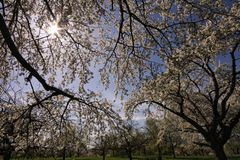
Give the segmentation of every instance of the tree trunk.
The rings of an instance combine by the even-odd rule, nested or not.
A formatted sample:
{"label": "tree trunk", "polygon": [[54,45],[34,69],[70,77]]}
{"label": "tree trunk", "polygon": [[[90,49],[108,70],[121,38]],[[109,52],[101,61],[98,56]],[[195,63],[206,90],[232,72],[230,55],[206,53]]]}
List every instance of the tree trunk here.
{"label": "tree trunk", "polygon": [[173,146],[173,143],[171,147],[172,149],[173,158],[176,158],[175,149],[174,144]]}
{"label": "tree trunk", "polygon": [[240,154],[239,148],[237,146],[237,150],[236,154]]}
{"label": "tree trunk", "polygon": [[10,141],[8,137],[5,137],[3,141],[4,141],[6,147],[4,148],[3,153],[3,160],[10,160],[11,159],[12,147]]}
{"label": "tree trunk", "polygon": [[129,160],[132,160],[132,150],[130,149],[128,150],[127,151],[127,152]]}
{"label": "tree trunk", "polygon": [[157,147],[158,151],[158,160],[162,160],[162,154],[160,145],[158,143]]}
{"label": "tree trunk", "polygon": [[11,158],[11,151],[5,151],[4,155],[3,156],[3,160],[10,160]]}
{"label": "tree trunk", "polygon": [[176,158],[175,149],[175,147],[172,140],[171,136],[169,134],[169,138],[170,140],[171,146],[173,157],[174,158]]}
{"label": "tree trunk", "polygon": [[115,151],[116,150],[112,149],[112,154],[113,158],[115,155]]}
{"label": "tree trunk", "polygon": [[146,158],[147,153],[146,152],[146,148],[147,147],[143,146],[143,153]]}
{"label": "tree trunk", "polygon": [[102,160],[105,160],[106,155],[105,150],[104,148],[102,155]]}
{"label": "tree trunk", "polygon": [[211,146],[213,147],[212,148],[213,150],[215,155],[215,159],[218,160],[227,160],[227,157],[224,151],[223,145],[215,144]]}
{"label": "tree trunk", "polygon": [[64,145],[63,152],[63,160],[67,159],[66,158],[66,147]]}

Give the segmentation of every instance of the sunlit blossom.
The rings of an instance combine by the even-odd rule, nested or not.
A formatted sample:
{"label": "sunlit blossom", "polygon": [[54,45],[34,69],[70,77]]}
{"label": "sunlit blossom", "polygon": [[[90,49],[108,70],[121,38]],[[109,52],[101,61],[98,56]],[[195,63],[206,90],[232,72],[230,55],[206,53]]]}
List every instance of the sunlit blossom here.
{"label": "sunlit blossom", "polygon": [[47,30],[48,34],[53,35],[59,34],[59,32],[61,29],[58,24],[58,22],[51,22],[53,23],[49,23],[49,26]]}

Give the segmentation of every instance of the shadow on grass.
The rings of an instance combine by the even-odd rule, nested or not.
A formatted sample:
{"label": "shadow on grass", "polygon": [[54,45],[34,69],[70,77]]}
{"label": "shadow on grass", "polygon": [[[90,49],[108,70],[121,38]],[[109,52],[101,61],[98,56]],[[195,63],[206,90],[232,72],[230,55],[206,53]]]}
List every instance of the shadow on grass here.
{"label": "shadow on grass", "polygon": [[[214,160],[214,157],[210,156],[179,156],[175,158],[174,158],[171,156],[163,156],[162,160]],[[134,157],[135,160],[156,160],[158,159],[154,156],[150,156],[146,157]],[[230,160],[240,160],[240,155],[236,156],[231,156],[227,158]]]}
{"label": "shadow on grass", "polygon": [[[163,156],[162,160],[214,160],[214,158],[213,157],[209,157],[191,156],[184,156],[186,157],[180,156],[175,158],[168,156]],[[102,160],[102,157],[74,157],[72,158],[66,158],[66,160]],[[157,160],[156,156],[146,156],[148,157],[140,156],[137,156],[133,157],[133,160]],[[126,157],[106,157],[106,160],[128,160],[128,158]],[[30,160],[62,160],[62,158],[55,158],[57,159],[51,158],[34,158]],[[238,156],[233,156],[229,157],[229,160],[240,160],[240,155]],[[15,158],[12,160],[25,160],[27,159],[21,158]]]}

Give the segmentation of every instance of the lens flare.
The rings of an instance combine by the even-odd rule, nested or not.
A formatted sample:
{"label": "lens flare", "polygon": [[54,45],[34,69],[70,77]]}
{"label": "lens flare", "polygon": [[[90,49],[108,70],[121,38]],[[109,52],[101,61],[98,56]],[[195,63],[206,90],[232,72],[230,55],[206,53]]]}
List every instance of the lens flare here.
{"label": "lens flare", "polygon": [[60,29],[57,23],[55,22],[51,24],[50,25],[47,31],[49,35],[50,34],[51,35],[58,34]]}

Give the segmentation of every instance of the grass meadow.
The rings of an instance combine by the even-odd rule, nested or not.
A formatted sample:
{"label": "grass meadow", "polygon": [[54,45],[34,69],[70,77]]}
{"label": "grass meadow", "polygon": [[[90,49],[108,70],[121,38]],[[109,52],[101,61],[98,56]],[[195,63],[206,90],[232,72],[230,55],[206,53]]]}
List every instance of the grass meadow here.
{"label": "grass meadow", "polygon": [[[181,156],[174,158],[171,156],[163,156],[162,160],[214,160],[214,158],[213,157],[205,156],[207,157],[197,156]],[[98,156],[94,156],[96,157],[76,157],[66,158],[66,160],[102,160],[102,157]],[[156,160],[158,159],[154,156],[150,156],[146,157],[142,156],[137,156],[132,158],[134,159],[132,160]],[[128,160],[128,158],[126,157],[106,157],[106,160]],[[48,158],[32,158],[32,160],[62,160],[62,158],[55,158],[52,157]],[[235,156],[229,157],[229,160],[240,160],[240,154],[239,156]],[[24,160],[24,158],[17,158],[13,160]]]}

